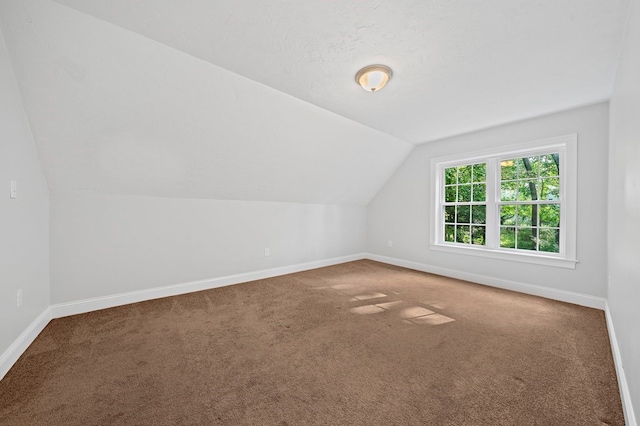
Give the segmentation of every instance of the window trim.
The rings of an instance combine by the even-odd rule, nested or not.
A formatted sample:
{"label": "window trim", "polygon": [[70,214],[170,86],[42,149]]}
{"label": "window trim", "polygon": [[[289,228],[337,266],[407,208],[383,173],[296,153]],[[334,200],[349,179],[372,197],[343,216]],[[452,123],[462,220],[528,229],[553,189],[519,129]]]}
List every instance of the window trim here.
{"label": "window trim", "polygon": [[[514,145],[504,146],[468,153],[438,157],[431,160],[431,228],[430,249],[438,251],[550,266],[573,269],[578,261],[576,256],[577,216],[577,134],[569,134]],[[560,219],[560,253],[529,252],[522,250],[497,248],[495,240],[492,247],[444,242],[442,208],[444,200],[444,168],[453,166],[483,162],[487,162],[487,192],[486,196],[487,212],[486,227],[497,230],[499,225],[499,213],[497,208],[500,197],[496,162],[501,158],[546,154],[553,152],[560,152],[560,198],[562,202],[562,213]]]}

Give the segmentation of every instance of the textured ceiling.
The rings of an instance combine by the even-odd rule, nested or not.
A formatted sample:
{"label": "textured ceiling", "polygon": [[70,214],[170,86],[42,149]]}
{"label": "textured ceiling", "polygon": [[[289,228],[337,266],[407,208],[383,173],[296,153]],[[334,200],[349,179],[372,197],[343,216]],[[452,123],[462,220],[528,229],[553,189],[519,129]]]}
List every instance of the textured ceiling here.
{"label": "textured ceiling", "polygon": [[[609,99],[622,39],[628,0],[393,0],[342,1],[312,0],[189,0],[57,0],[62,3],[133,31],[333,112],[413,143],[419,143],[494,125]],[[394,70],[394,78],[385,90],[375,94],[366,93],[354,84],[354,76],[358,69],[373,63],[385,63]]]}
{"label": "textured ceiling", "polygon": [[366,205],[411,150],[413,145],[330,112],[157,42],[53,2],[42,0],[1,0],[0,11],[3,32],[43,167],[51,189],[59,191],[86,191],[155,196]]}
{"label": "textured ceiling", "polygon": [[[248,0],[0,0],[0,24],[49,185],[59,191],[93,191],[139,195],[352,204],[366,205],[416,144],[499,124],[606,100],[610,96],[629,0],[495,0],[485,1],[453,0],[339,1]],[[371,63],[384,63],[392,68],[395,76],[384,90],[371,95],[354,83],[356,70]]]}

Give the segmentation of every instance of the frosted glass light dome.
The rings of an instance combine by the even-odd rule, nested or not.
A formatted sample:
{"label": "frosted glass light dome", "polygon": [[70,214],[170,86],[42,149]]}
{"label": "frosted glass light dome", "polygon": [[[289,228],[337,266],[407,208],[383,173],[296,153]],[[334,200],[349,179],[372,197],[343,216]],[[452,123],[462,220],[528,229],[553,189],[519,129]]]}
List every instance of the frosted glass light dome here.
{"label": "frosted glass light dome", "polygon": [[377,91],[384,87],[391,77],[392,73],[391,69],[389,67],[382,65],[370,65],[360,70],[356,75],[356,81],[365,91],[373,92]]}

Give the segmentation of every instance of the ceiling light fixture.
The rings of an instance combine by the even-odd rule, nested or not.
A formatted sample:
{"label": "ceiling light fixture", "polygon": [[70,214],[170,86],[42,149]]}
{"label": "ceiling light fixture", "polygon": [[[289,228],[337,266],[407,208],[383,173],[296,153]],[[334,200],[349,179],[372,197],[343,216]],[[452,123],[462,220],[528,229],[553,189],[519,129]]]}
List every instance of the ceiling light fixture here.
{"label": "ceiling light fixture", "polygon": [[384,65],[372,65],[362,68],[356,75],[355,80],[365,91],[374,92],[382,89],[392,76],[392,72],[390,68]]}

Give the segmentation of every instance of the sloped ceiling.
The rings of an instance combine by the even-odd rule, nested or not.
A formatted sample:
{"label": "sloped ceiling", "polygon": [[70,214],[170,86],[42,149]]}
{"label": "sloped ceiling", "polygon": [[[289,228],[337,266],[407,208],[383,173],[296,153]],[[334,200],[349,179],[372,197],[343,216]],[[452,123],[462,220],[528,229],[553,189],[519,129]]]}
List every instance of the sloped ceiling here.
{"label": "sloped ceiling", "polygon": [[170,47],[54,2],[35,0],[1,1],[2,27],[43,167],[51,189],[59,191],[91,191],[134,195],[366,205],[414,146],[408,143],[243,77]]}
{"label": "sloped ceiling", "polygon": [[[412,0],[351,2],[276,0],[272,1],[244,0],[1,0],[1,24],[46,175],[53,190],[82,190],[144,195],[357,204],[366,204],[410,151],[413,145],[498,124],[606,100],[610,96],[629,0],[547,0],[525,1]],[[352,81],[357,69],[372,63],[384,63],[394,69],[394,77],[384,90],[374,94],[364,92]]]}
{"label": "sloped ceiling", "polygon": [[[629,0],[378,0],[356,1],[315,0],[161,0],[56,0],[62,3],[128,29],[356,121],[413,143],[421,143],[464,132],[605,100],[610,96],[628,8]],[[388,88],[374,95],[365,93],[354,84],[354,76],[360,68],[373,63],[382,63],[391,67],[395,75]]]}

